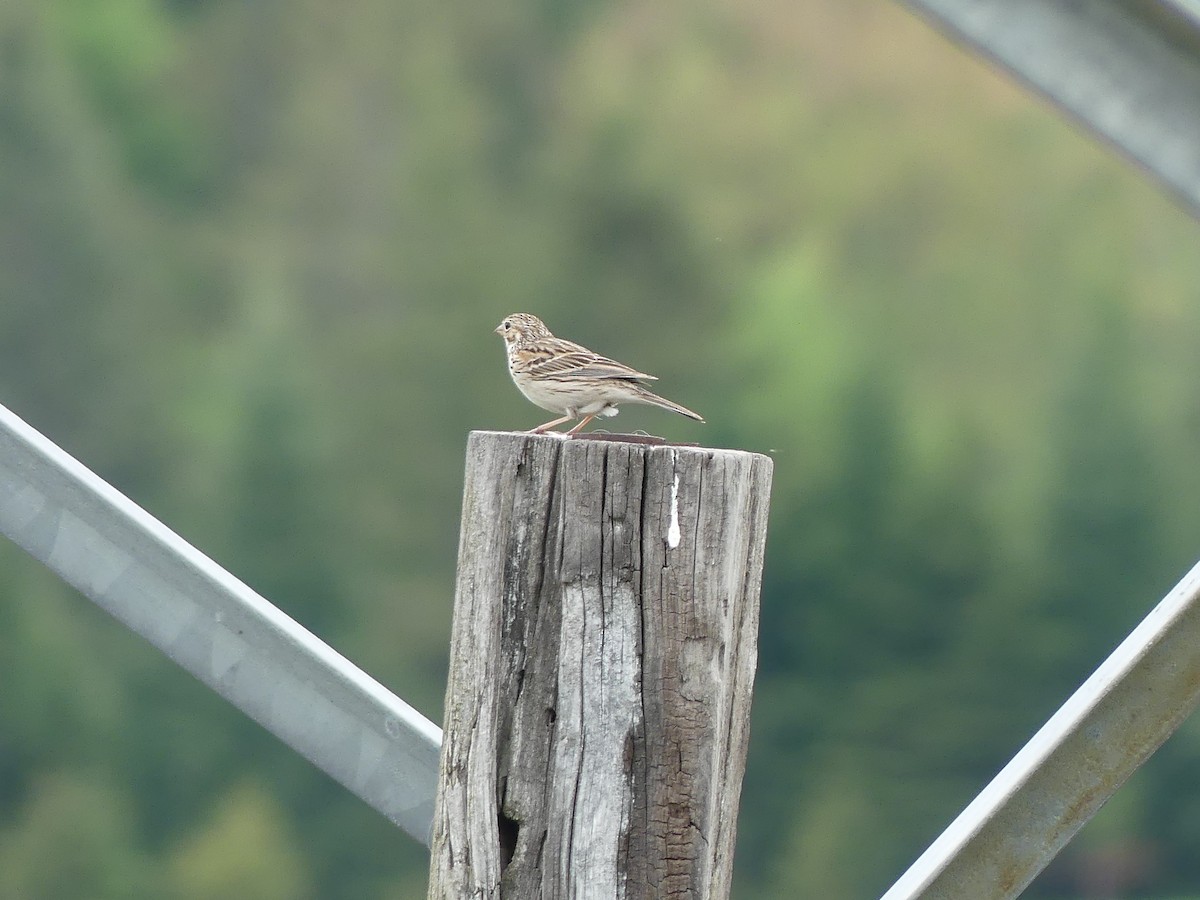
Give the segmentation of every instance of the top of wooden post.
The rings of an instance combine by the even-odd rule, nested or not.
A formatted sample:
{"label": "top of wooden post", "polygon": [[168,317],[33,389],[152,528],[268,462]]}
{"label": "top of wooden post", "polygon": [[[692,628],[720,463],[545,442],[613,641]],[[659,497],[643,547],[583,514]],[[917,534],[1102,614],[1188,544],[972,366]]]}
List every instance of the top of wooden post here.
{"label": "top of wooden post", "polygon": [[471,430],[470,438],[503,437],[537,439],[567,443],[597,442],[653,448],[661,447],[712,452],[746,454],[762,458],[774,467],[770,456],[752,451],[724,448],[710,448],[693,441],[675,441],[659,436],[641,432],[635,433],[617,433],[602,431],[582,432],[574,435],[561,432],[547,432]]}

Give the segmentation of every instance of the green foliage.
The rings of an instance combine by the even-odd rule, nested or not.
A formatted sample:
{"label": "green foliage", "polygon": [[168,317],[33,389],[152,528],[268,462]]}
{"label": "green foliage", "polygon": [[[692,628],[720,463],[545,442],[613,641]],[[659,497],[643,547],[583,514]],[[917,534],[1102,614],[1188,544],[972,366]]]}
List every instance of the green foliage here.
{"label": "green foliage", "polygon": [[196,188],[207,161],[202,156],[208,141],[203,129],[188,118],[169,82],[173,59],[181,51],[173,24],[160,5],[147,0],[59,0],[46,6],[66,60],[70,63],[97,117],[108,125],[127,172],[135,179],[180,197]]}
{"label": "green foliage", "polygon": [[[772,453],[776,463],[752,741],[739,830],[736,899],[878,896],[1195,558],[1200,427],[1200,263],[1193,224],[1110,156],[889,3],[575,4],[213,3],[57,0],[0,7],[0,399],[435,719],[443,696],[463,448],[469,428],[527,428],[541,420],[509,385],[492,326],[514,309],[540,313],[554,329],[661,376],[664,392],[707,416],[703,427],[630,408],[618,426]],[[0,550],[0,898],[231,897],[411,898],[424,892],[425,853],[381,818],[7,546]],[[1194,851],[1200,800],[1186,795],[1200,730],[1184,727],[1029,894],[1041,898],[1179,891],[1200,878]],[[1125,882],[1096,886],[1094,872],[1124,873]]]}
{"label": "green foliage", "polygon": [[54,775],[37,782],[24,808],[0,833],[0,896],[8,900],[67,900],[74,898],[148,898],[162,896],[155,888],[153,863],[137,846],[132,837],[126,799],[120,791],[93,778],[84,780],[78,776]]}
{"label": "green foliage", "polygon": [[181,900],[215,900],[232,897],[252,897],[264,900],[301,900],[310,893],[305,861],[288,837],[281,811],[262,791],[252,787],[241,787],[224,796],[211,818],[176,848],[167,864],[173,888],[170,895]]}

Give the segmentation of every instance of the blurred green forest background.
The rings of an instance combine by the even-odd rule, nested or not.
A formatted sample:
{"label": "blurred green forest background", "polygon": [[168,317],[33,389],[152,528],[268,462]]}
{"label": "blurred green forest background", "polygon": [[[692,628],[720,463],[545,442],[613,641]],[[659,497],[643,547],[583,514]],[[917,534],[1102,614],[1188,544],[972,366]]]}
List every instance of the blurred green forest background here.
{"label": "blurred green forest background", "polygon": [[[509,311],[537,312],[558,332],[661,376],[663,393],[707,416],[707,426],[633,407],[610,425],[774,454],[776,469],[752,738],[739,830],[735,899],[877,897],[1200,555],[1200,266],[1195,223],[1127,166],[1016,87],[884,0],[513,3],[273,0],[48,0],[0,5],[0,400],[423,711],[440,722],[465,440],[469,429],[528,429],[545,418],[512,388],[493,326]],[[6,543],[0,547],[0,898],[405,900],[425,896],[427,855],[415,843]],[[1177,895],[1200,884],[1199,726],[1187,724],[1028,892],[1035,898]]]}

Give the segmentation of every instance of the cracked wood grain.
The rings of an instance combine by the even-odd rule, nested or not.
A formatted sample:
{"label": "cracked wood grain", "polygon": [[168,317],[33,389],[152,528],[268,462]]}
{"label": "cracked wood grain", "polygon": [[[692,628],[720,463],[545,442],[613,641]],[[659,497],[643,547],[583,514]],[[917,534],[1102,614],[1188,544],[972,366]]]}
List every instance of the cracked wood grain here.
{"label": "cracked wood grain", "polygon": [[440,775],[432,838],[430,900],[721,899],[728,897],[757,647],[758,604],[771,474],[769,458],[739,451],[573,440],[541,435],[473,432],[469,440]]}

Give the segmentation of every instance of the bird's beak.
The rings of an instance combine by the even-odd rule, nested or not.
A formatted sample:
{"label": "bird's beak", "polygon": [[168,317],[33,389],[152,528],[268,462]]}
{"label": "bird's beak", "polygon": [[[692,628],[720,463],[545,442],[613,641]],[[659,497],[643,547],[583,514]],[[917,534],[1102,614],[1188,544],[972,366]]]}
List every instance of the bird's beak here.
{"label": "bird's beak", "polygon": [[503,324],[499,325],[494,329],[494,333],[498,334],[498,335],[503,333]]}

